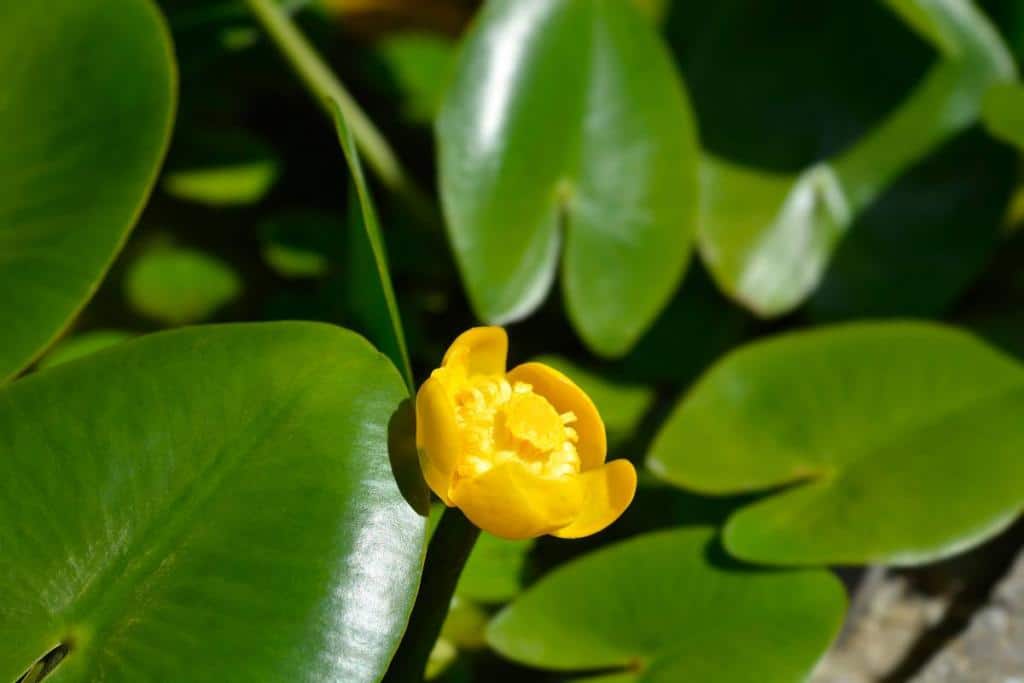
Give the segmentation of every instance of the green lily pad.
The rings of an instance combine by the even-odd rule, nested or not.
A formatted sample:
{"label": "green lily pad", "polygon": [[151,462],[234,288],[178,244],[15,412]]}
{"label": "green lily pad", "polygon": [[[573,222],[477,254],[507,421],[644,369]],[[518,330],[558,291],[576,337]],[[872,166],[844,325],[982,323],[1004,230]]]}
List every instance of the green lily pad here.
{"label": "green lily pad", "polygon": [[1013,59],[992,24],[972,3],[919,3],[912,0],[889,0],[888,7],[941,55],[939,60],[895,110],[849,147],[828,160],[811,164],[795,174],[751,167],[731,160],[709,156],[702,167],[700,242],[701,253],[722,290],[765,318],[786,313],[803,303],[818,286],[841,239],[892,182],[948,140],[977,121],[984,93],[993,85],[1017,78]]}
{"label": "green lily pad", "polygon": [[0,391],[0,592],[0,680],[15,681],[48,651],[63,647],[66,655],[46,680],[63,681],[378,681],[405,628],[423,557],[425,523],[400,496],[389,466],[386,439],[388,418],[407,394],[401,378],[388,361],[357,335],[335,327],[308,322],[199,327],[151,335],[25,378]]}
{"label": "green lily pad", "polygon": [[936,324],[896,322],[849,324],[772,338],[737,350],[707,372],[666,421],[651,450],[647,465],[660,477],[679,486],[709,494],[731,494],[791,486],[741,508],[731,516],[724,530],[728,551],[746,560],[777,564],[916,564],[954,554],[984,540],[1012,521],[1024,507],[1024,460],[1019,456],[1024,445],[1024,367],[967,333]]}
{"label": "green lily pad", "polygon": [[679,284],[690,254],[697,212],[697,142],[687,97],[666,50],[649,21],[630,3],[613,0],[554,2],[547,0],[492,0],[485,4],[464,44],[438,120],[440,187],[450,238],[476,316],[489,323],[504,323],[526,317],[544,300],[555,277],[561,250],[561,274],[568,313],[576,330],[591,349],[605,356],[623,355],[650,326]]}
{"label": "green lily pad", "polygon": [[169,325],[180,325],[202,321],[210,317],[219,309],[238,297],[242,289],[241,279],[230,266],[213,256],[197,250],[166,245],[157,245],[143,253],[129,268],[125,276],[125,294],[132,307],[140,313]]}
{"label": "green lily pad", "polygon": [[622,679],[648,683],[750,683],[797,683],[805,680],[840,628],[846,601],[841,583],[827,570],[786,571],[755,569],[731,559],[722,552],[712,529],[697,528],[648,534],[599,550],[552,572],[492,619],[487,635],[489,642],[501,655],[532,666],[561,670],[621,669]]}
{"label": "green lily pad", "polygon": [[154,182],[170,136],[176,88],[172,48],[162,18],[149,0],[55,0],[46,3],[6,2],[0,6],[0,130],[5,131],[0,140],[0,290],[7,293],[0,308],[5,340],[0,346],[0,382],[10,378],[40,355],[91,297],[139,215]]}
{"label": "green lily pad", "polygon": [[92,354],[98,351],[114,346],[136,335],[132,331],[112,330],[95,330],[72,336],[57,343],[53,347],[39,363],[39,370],[51,367]]}

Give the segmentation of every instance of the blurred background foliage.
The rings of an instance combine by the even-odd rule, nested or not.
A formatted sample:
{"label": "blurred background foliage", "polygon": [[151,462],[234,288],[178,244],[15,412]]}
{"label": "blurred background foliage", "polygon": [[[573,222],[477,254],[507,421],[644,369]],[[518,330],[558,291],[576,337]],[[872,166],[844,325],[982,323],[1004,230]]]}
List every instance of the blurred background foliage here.
{"label": "blurred background foliage", "polygon": [[[573,376],[597,402],[608,426],[612,455],[642,462],[660,425],[699,375],[728,351],[761,337],[836,321],[915,316],[965,326],[1011,354],[1024,358],[1024,191],[1019,178],[1024,105],[1015,84],[976,98],[976,112],[923,146],[921,156],[903,161],[871,198],[828,236],[819,269],[783,302],[751,300],[737,273],[707,257],[717,237],[705,227],[719,219],[753,225],[798,182],[811,182],[814,207],[830,200],[805,172],[842,155],[885,121],[943,58],[892,9],[902,3],[735,0],[707,3],[678,0],[634,0],[663,39],[689,96],[705,161],[702,179],[720,163],[756,170],[758,179],[737,176],[716,186],[713,212],[699,227],[703,258],[693,257],[665,304],[630,344],[599,354],[582,341],[556,285],[530,315],[509,325],[514,363],[540,356]],[[366,314],[373,273],[368,272],[363,217],[332,125],[239,1],[161,0],[174,40],[180,71],[180,102],[169,157],[150,203],[98,293],[42,365],[50,365],[149,331],[200,322],[292,319],[326,321],[368,333],[376,324]],[[432,127],[459,59],[458,46],[480,5],[473,0],[292,0],[282,2],[390,143],[420,188],[437,188],[437,144]],[[605,535],[573,544],[549,540],[512,544],[486,538],[477,546],[430,671],[439,680],[562,680],[564,675],[516,665],[486,649],[482,631],[490,615],[539,577],[598,546],[658,528],[719,525],[746,497],[704,497],[665,486],[645,472],[636,504]],[[422,381],[457,332],[478,323],[441,220],[424,215],[369,174],[416,379]],[[978,1],[1019,69],[1024,53],[1024,1]],[[568,668],[596,672],[621,663],[583,655]],[[701,531],[686,542],[703,543]]]}

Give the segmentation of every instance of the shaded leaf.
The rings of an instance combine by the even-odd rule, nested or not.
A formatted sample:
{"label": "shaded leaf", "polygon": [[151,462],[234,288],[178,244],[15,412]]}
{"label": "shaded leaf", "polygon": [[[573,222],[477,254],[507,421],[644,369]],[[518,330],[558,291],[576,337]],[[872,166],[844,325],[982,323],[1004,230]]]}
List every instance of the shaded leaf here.
{"label": "shaded leaf", "polygon": [[731,553],[750,561],[783,564],[916,564],[956,553],[987,538],[1014,519],[1024,505],[1024,461],[1019,456],[1024,439],[1020,416],[1024,406],[1024,367],[969,335],[951,328],[921,323],[864,323],[780,336],[742,348],[713,367],[675,409],[653,445],[647,464],[661,477],[680,486],[712,494],[740,493],[793,485],[733,513],[725,528],[725,542]]}
{"label": "shaded leaf", "polygon": [[899,106],[871,130],[832,159],[810,165],[797,174],[757,169],[710,156],[702,167],[700,241],[701,252],[722,289],[761,316],[781,315],[800,305],[816,289],[841,237],[850,229],[858,215],[870,206],[890,183],[948,139],[977,121],[982,96],[992,84],[1012,80],[1017,76],[1011,55],[986,17],[967,0],[924,3],[913,0],[890,0],[887,5],[939,52],[941,58]]}
{"label": "shaded leaf", "polygon": [[52,342],[92,295],[140,213],[154,181],[170,135],[176,88],[172,48],[161,17],[149,0],[56,0],[44,3],[5,2],[0,8],[0,129],[6,132],[0,139],[0,290],[7,293],[0,308],[5,337],[0,349],[0,382],[11,377],[35,358]]}
{"label": "shaded leaf", "polygon": [[1024,148],[1024,87],[1018,83],[1009,83],[995,85],[985,94],[983,105],[983,120],[988,131],[994,136],[1019,148]]}
{"label": "shaded leaf", "polygon": [[806,305],[812,319],[833,321],[852,318],[889,316],[932,317],[944,315],[984,269],[998,248],[1005,229],[1004,217],[1014,183],[1016,160],[1013,151],[987,138],[976,128],[953,139],[890,186],[871,207],[860,214],[834,253],[820,285]]}

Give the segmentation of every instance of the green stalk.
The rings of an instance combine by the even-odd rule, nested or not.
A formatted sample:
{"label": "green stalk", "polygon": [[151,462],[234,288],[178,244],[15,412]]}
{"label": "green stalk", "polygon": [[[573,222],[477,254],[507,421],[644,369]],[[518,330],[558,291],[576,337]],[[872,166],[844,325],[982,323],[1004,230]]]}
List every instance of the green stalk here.
{"label": "green stalk", "polygon": [[329,117],[333,118],[330,102],[337,103],[350,127],[360,149],[370,166],[385,186],[408,201],[422,215],[433,215],[429,200],[404,169],[387,141],[284,10],[273,0],[245,0],[252,13]]}
{"label": "green stalk", "polygon": [[384,681],[388,683],[412,683],[422,681],[429,656],[439,636],[459,578],[480,532],[463,514],[458,508],[446,508],[430,542],[420,586],[405,635],[392,661]]}

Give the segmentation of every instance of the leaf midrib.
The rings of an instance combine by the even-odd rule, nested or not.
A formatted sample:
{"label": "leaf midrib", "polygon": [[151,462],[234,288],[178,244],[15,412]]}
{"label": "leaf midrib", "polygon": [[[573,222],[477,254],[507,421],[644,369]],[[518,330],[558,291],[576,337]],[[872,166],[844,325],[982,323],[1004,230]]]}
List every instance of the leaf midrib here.
{"label": "leaf midrib", "polygon": [[[135,534],[135,538],[117,560],[101,571],[79,594],[79,599],[68,607],[69,623],[88,622],[92,629],[83,650],[98,650],[104,641],[116,633],[118,624],[129,611],[128,605],[138,601],[150,580],[187,537],[197,516],[210,504],[231,480],[230,475],[246,462],[248,456],[261,443],[265,442],[303,400],[308,393],[301,390],[322,373],[323,367],[315,365],[295,379],[288,393],[290,398],[248,421],[249,426],[256,425],[256,429],[239,429],[245,437],[224,444],[199,474],[194,477],[180,494],[168,502],[160,513],[154,514],[147,528]],[[91,658],[87,668],[83,670],[84,680],[91,680],[98,658]],[[335,366],[342,371],[356,363],[349,361]]]}

